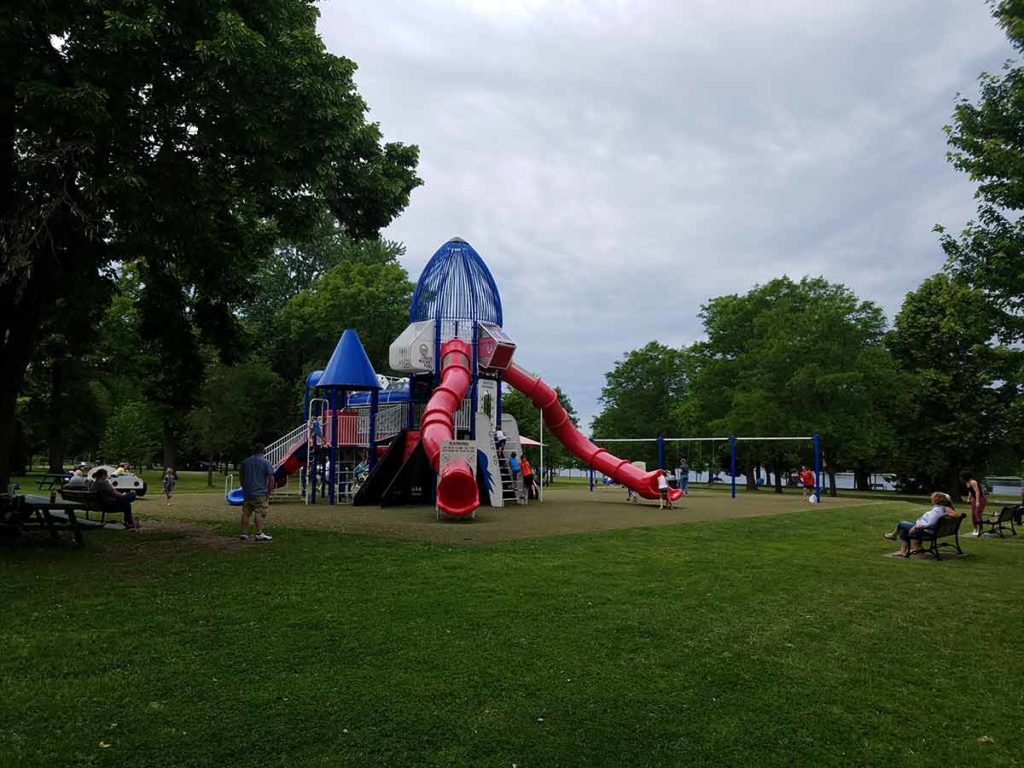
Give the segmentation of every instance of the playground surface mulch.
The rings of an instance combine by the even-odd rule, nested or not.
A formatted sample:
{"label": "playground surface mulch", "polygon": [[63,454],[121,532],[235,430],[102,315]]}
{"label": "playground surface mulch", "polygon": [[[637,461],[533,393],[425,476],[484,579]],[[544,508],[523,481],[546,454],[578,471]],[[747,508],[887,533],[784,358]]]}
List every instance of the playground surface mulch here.
{"label": "playground surface mulch", "polygon": [[[677,502],[673,510],[659,510],[657,501],[626,502],[622,489],[599,487],[592,493],[584,487],[546,488],[544,501],[502,508],[480,507],[475,519],[438,519],[431,507],[354,507],[347,505],[309,505],[290,499],[272,504],[267,529],[282,528],[337,531],[344,533],[464,545],[635,528],[642,528],[784,514],[808,510],[811,506],[796,493],[776,494],[770,491],[739,494],[735,500],[720,491],[695,490]],[[135,507],[139,516],[164,521],[189,521],[197,523],[235,524],[240,508],[228,506],[219,494],[178,494],[170,507],[157,498],[140,500]],[[870,500],[855,498],[826,499],[820,509],[840,511],[872,504]]]}

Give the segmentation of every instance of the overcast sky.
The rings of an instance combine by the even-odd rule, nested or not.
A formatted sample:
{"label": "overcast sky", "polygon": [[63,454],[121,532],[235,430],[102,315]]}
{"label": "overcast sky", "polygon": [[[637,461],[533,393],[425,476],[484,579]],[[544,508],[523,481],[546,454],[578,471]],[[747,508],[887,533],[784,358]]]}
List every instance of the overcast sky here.
{"label": "overcast sky", "polygon": [[653,340],[679,347],[701,337],[698,308],[711,297],[744,291],[778,276],[821,275],[883,305],[891,321],[905,294],[943,266],[933,224],[959,229],[974,211],[973,187],[946,162],[944,133],[957,93],[974,97],[978,73],[998,70],[1011,51],[982,0],[828,0],[572,2],[473,0],[342,2],[323,2],[320,30],[330,50],[358,63],[356,82],[387,139],[420,145],[419,188],[405,213],[385,233],[408,247],[404,263],[414,281],[433,252],[451,236],[463,236],[483,255],[501,292],[506,330],[518,342],[517,361],[567,392],[586,423],[597,411],[604,376],[626,352]]}

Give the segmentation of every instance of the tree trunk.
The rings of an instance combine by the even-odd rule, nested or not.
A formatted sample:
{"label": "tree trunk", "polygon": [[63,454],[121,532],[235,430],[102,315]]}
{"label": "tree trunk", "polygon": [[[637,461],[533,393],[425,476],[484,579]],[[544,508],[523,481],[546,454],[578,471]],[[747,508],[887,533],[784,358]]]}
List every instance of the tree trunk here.
{"label": "tree trunk", "polygon": [[746,480],[746,489],[749,491],[755,491],[758,489],[756,483],[756,469],[754,463],[750,463],[745,467],[743,469]]}
{"label": "tree trunk", "polygon": [[782,470],[781,455],[776,454],[774,458],[775,486],[775,492],[780,494],[783,493],[782,478]]}
{"label": "tree trunk", "polygon": [[212,452],[210,452],[207,462],[208,466],[207,477],[207,487],[213,488],[213,481],[214,459]]}
{"label": "tree trunk", "polygon": [[855,485],[855,489],[859,491],[868,491],[873,490],[871,484],[871,472],[865,461],[857,461],[854,469]]}
{"label": "tree trunk", "polygon": [[0,376],[0,490],[6,490],[11,476],[11,456],[14,440],[15,413],[17,397],[18,385],[13,382],[14,366],[9,371],[5,365]]}
{"label": "tree trunk", "polygon": [[64,417],[65,413],[64,402],[66,396],[67,380],[67,363],[61,359],[54,359],[51,363],[50,387],[47,424],[47,439],[49,472],[56,473],[63,471],[67,441],[67,427]]}
{"label": "tree trunk", "polygon": [[[30,362],[39,331],[43,306],[50,306],[45,296],[41,269],[33,272],[25,283],[19,297],[16,285],[11,282],[0,284],[0,359],[3,363],[0,367],[0,489],[5,489],[10,480],[12,451],[14,443],[17,396],[23,384],[25,372]],[[6,279],[17,280],[17,275]]]}
{"label": "tree trunk", "polygon": [[827,476],[829,484],[829,495],[833,497],[837,496],[836,481],[836,476],[837,458],[835,454],[824,452],[822,457],[823,459],[823,471]]}
{"label": "tree trunk", "polygon": [[173,427],[169,419],[165,417],[163,425],[163,467],[176,467],[176,461],[177,451],[176,438]]}

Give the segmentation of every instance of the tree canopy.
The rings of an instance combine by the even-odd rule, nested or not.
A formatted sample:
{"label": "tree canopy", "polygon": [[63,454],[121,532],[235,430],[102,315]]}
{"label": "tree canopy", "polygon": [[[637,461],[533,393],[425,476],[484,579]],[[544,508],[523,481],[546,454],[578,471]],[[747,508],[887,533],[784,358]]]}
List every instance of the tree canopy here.
{"label": "tree canopy", "polygon": [[925,492],[939,488],[955,493],[959,487],[958,475],[963,469],[982,474],[996,448],[1010,438],[1012,404],[1018,399],[1021,361],[1019,351],[990,343],[999,323],[999,313],[981,290],[941,273],[926,280],[917,290],[907,295],[887,341],[895,359],[906,373],[905,406],[894,414],[898,449],[895,455],[895,467],[899,472],[902,489]]}
{"label": "tree canopy", "polygon": [[[600,399],[603,409],[593,422],[592,431],[597,438],[648,438],[677,436],[681,431],[681,422],[678,417],[676,405],[687,394],[687,381],[682,351],[651,341],[642,348],[626,353],[606,375],[606,383],[602,390]],[[636,444],[630,451],[630,458],[646,461],[653,467],[657,460],[657,448],[652,444]]]}
{"label": "tree canopy", "polygon": [[[382,141],[379,126],[366,121],[367,106],[355,90],[353,61],[327,53],[316,31],[317,10],[312,0],[221,0],[199,4],[117,0],[34,2],[11,2],[0,20],[0,239],[5,265],[0,277],[0,356],[6,361],[0,376],[0,482],[7,478],[16,397],[43,325],[59,300],[76,292],[78,279],[123,264],[137,263],[143,287],[138,303],[143,334],[152,339],[162,366],[188,372],[201,368],[200,339],[223,351],[231,351],[239,339],[235,309],[255,294],[260,265],[281,237],[301,238],[329,208],[350,237],[372,237],[404,208],[416,185],[417,148]],[[198,390],[195,379],[167,380],[164,396],[184,406]]]}
{"label": "tree canopy", "polygon": [[951,125],[946,127],[950,149],[948,156],[953,165],[977,183],[978,214],[976,221],[970,222],[959,236],[946,233],[944,227],[939,227],[950,270],[984,292],[1001,314],[996,331],[1006,340],[1024,339],[1024,261],[1024,89],[1024,70],[1019,57],[1024,51],[1024,4],[1018,0],[1004,0],[992,4],[993,12],[1018,58],[1007,62],[1001,74],[981,73],[980,94],[977,104],[964,97],[956,104]]}

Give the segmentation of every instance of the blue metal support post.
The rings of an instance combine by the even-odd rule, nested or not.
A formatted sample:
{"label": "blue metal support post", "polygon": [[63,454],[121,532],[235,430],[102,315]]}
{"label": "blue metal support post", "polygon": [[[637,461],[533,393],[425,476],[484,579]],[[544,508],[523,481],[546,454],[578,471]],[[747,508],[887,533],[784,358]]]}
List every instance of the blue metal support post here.
{"label": "blue metal support post", "polygon": [[821,501],[821,495],[820,490],[821,484],[820,480],[821,468],[820,439],[818,434],[814,433],[812,437],[812,441],[814,457],[815,485],[815,494],[819,502]]}
{"label": "blue metal support post", "polygon": [[736,496],[736,437],[730,434],[729,438],[731,474],[731,496],[734,500]]}
{"label": "blue metal support post", "polygon": [[664,470],[665,468],[665,454],[664,437],[660,434],[657,439],[658,468]]}

